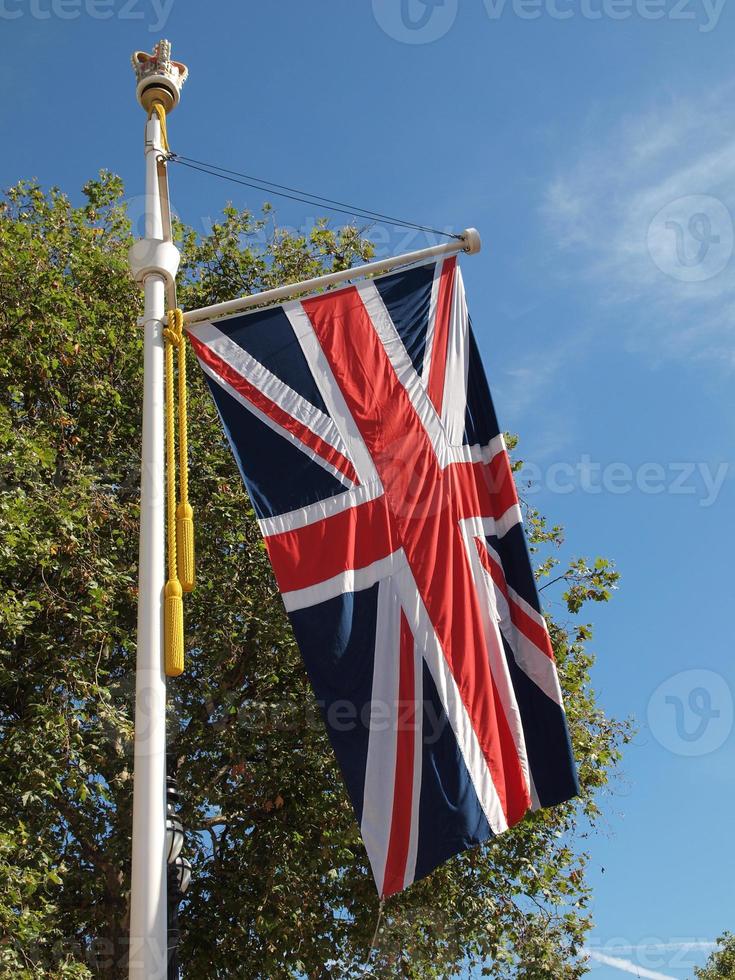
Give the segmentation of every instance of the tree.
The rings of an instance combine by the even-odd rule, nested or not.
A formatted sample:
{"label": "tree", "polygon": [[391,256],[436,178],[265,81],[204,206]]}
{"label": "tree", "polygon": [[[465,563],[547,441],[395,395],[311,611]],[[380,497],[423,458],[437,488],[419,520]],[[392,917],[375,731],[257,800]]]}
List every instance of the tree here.
{"label": "tree", "polygon": [[[56,188],[45,194],[33,181],[14,186],[0,207],[0,909],[0,977],[124,977],[129,882],[141,374],[140,295],[126,271],[130,227],[120,179],[105,173],[85,186],[86,204],[75,206]],[[183,960],[191,977],[363,976],[367,959],[373,976],[444,977],[489,957],[488,976],[572,980],[586,971],[580,952],[590,921],[582,837],[599,814],[599,794],[617,760],[628,729],[603,715],[590,684],[589,626],[571,621],[550,622],[583,789],[578,801],[533,815],[512,832],[449,863],[387,904],[372,952],[378,904],[359,834],[273,580],[253,514],[200,376],[191,370],[192,499],[197,521],[199,587],[186,601],[187,671],[169,685],[169,733],[195,878],[182,909]],[[306,236],[281,231],[267,205],[261,218],[229,207],[206,236],[178,227],[183,256],[179,301],[190,308],[345,266],[370,257],[372,247],[356,227],[333,230],[322,220]],[[618,577],[607,561],[577,561],[559,573],[570,617],[588,600],[606,601]],[[550,576],[563,533],[529,508],[527,518],[541,576]]]}
{"label": "tree", "polygon": [[705,966],[694,970],[697,980],[735,980],[735,935],[726,931],[717,940],[717,949],[711,953]]}

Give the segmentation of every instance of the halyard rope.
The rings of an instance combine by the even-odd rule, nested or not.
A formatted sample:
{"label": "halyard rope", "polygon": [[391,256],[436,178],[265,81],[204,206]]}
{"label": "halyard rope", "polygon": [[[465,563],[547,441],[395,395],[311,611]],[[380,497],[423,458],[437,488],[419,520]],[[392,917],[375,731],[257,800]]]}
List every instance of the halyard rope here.
{"label": "halyard rope", "polygon": [[409,221],[405,221],[383,213],[351,205],[347,203],[280,184],[174,153],[169,153],[169,161],[215,177],[281,197],[370,221],[381,221],[396,226],[441,236],[452,239],[461,239],[459,235]]}
{"label": "halyard rope", "polygon": [[[164,592],[164,666],[166,675],[172,677],[180,675],[184,668],[184,633],[183,594],[193,591],[195,579],[193,511],[188,498],[188,428],[186,366],[186,344],[183,326],[183,312],[179,307],[168,310],[166,324],[163,330],[164,351],[166,493],[167,577]],[[150,117],[155,113],[159,120],[161,145],[166,154],[170,154],[167,132],[165,107],[158,101],[151,106]],[[178,505],[176,499],[177,480],[176,463],[176,401],[178,401],[178,471],[180,494]],[[175,396],[174,348],[177,350],[178,388]]]}
{"label": "halyard rope", "polygon": [[[188,499],[188,457],[186,367],[186,354],[182,309],[168,310],[168,323],[163,332],[165,347],[166,462],[167,480],[167,544],[168,578],[165,588],[164,636],[165,640],[165,671],[168,676],[178,676],[184,669],[183,593],[193,591],[195,575],[193,512]],[[174,386],[174,347],[178,352],[178,428],[180,501],[176,505],[176,436]]]}

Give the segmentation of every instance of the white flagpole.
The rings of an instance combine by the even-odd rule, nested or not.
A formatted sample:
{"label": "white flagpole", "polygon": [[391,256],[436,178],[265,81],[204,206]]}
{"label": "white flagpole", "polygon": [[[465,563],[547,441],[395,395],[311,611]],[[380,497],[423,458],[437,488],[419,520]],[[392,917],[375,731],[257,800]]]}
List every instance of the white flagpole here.
{"label": "white flagpole", "polygon": [[[145,237],[134,244],[129,257],[131,271],[144,290],[144,315],[140,323],[144,332],[143,419],[141,473],[138,618],[137,640],[131,895],[130,912],[129,977],[133,980],[164,980],[167,973],[166,810],[166,684],[163,665],[163,594],[165,579],[164,394],[164,351],[162,333],[168,292],[172,289],[180,255],[170,240],[167,204],[160,192],[166,177],[160,120],[154,112],[145,126],[146,193],[145,198]],[[137,99],[149,113],[153,102],[160,102],[169,111],[177,102],[185,74],[171,63],[169,42],[161,41],[152,56],[137,51],[132,60],[138,79]]]}
{"label": "white flagpole", "polygon": [[397,267],[425,261],[431,258],[464,252],[477,255],[481,249],[481,239],[478,231],[470,227],[450,242],[327,274],[308,280],[241,297],[184,313],[184,321],[187,325],[240,312],[258,306],[277,302],[298,295],[370,275],[379,275]]}

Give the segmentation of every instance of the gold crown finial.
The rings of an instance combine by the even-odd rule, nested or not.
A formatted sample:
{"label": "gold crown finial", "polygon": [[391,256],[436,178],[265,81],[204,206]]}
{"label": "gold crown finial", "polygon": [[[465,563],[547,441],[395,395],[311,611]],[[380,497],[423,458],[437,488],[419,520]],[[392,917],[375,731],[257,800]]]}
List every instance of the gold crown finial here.
{"label": "gold crown finial", "polygon": [[180,100],[180,91],[188,75],[188,68],[183,63],[171,61],[171,43],[164,38],[156,45],[152,54],[137,50],[132,57],[132,65],[137,78],[136,97],[143,108],[149,113],[154,102],[161,102],[167,113],[172,111]]}

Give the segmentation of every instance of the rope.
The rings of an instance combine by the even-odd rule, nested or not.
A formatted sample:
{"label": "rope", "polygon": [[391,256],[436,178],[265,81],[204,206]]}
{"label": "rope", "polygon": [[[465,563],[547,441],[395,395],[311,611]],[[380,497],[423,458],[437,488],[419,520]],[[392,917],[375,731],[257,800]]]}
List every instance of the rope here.
{"label": "rope", "polygon": [[377,943],[379,931],[384,911],[385,902],[385,898],[381,897],[379,905],[378,914],[375,928],[368,952],[364,971],[362,977],[375,977],[370,968],[373,953],[377,950]]}
{"label": "rope", "polygon": [[[188,498],[188,432],[186,366],[186,344],[183,329],[183,310],[177,308],[168,311],[168,322],[163,331],[165,346],[166,424],[167,511],[167,544],[168,578],[165,591],[165,667],[167,676],[179,676],[184,668],[183,594],[193,591],[195,580],[193,511]],[[176,445],[174,391],[174,347],[177,351],[178,373],[178,455],[180,498],[177,506],[176,501]]]}
{"label": "rope", "polygon": [[183,311],[179,308],[169,312],[169,326],[173,328],[177,337],[178,357],[178,401],[179,423],[179,462],[180,500],[176,510],[177,553],[179,577],[184,594],[193,591],[195,583],[195,571],[193,510],[190,504],[188,494],[188,427],[186,365],[186,339],[183,330]]}
{"label": "rope", "polygon": [[[164,666],[166,675],[172,677],[180,675],[184,668],[184,634],[183,593],[193,591],[195,578],[193,511],[188,498],[188,434],[185,337],[183,330],[183,310],[177,308],[168,310],[167,324],[164,328],[165,418],[167,552],[167,580],[164,591]],[[174,380],[174,348],[177,348],[178,374],[178,425],[180,501],[176,504],[176,426]],[[160,102],[153,102],[149,118],[156,112],[160,125],[161,144],[166,154],[170,154],[167,132],[165,108]]]}
{"label": "rope", "polygon": [[184,636],[182,586],[178,576],[176,528],[176,462],[174,400],[174,363],[173,348],[178,345],[173,311],[169,311],[168,320],[169,326],[163,329],[165,348],[165,397],[166,417],[165,421],[166,457],[167,560],[168,576],[164,591],[164,663],[166,676],[179,676],[183,672],[184,658]]}
{"label": "rope", "polygon": [[409,221],[405,221],[383,213],[351,205],[351,204],[297,189],[197,160],[179,154],[169,153],[169,160],[189,168],[227,181],[245,186],[291,200],[322,207],[332,211],[372,221],[381,221],[395,226],[407,228],[453,239],[461,239],[460,235],[451,233]]}
{"label": "rope", "polygon": [[162,147],[167,154],[170,154],[170,149],[167,136],[166,113],[164,106],[159,102],[154,102],[149,117],[155,112],[159,119],[161,135]]}

